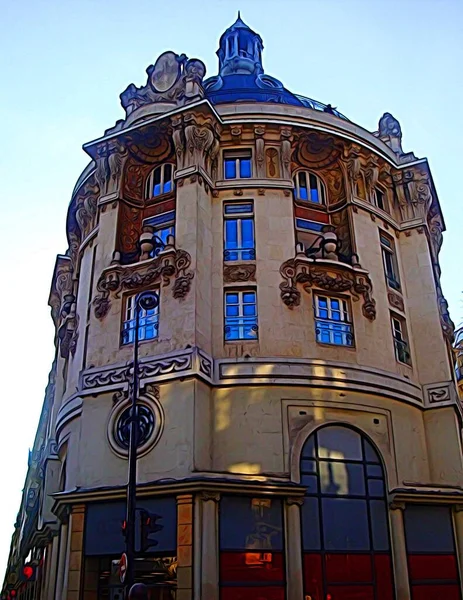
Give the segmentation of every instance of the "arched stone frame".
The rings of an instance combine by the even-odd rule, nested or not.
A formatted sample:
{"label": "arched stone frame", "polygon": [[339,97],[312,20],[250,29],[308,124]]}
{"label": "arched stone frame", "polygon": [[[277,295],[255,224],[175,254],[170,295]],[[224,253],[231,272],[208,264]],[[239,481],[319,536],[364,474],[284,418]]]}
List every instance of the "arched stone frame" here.
{"label": "arched stone frame", "polygon": [[[309,538],[308,545],[301,548],[304,592],[311,594],[316,590],[329,593],[335,584],[351,587],[353,591],[360,585],[365,585],[368,590],[376,595],[379,589],[390,599],[403,596],[396,596],[398,589],[398,579],[403,579],[396,574],[399,551],[405,549],[397,541],[397,523],[393,523],[388,505],[388,475],[386,463],[381,451],[370,435],[354,424],[333,419],[310,427],[305,427],[305,435],[300,437],[298,480],[303,471],[309,480],[316,479],[316,487],[310,482],[305,498],[315,500],[315,505],[309,505],[308,509],[310,513],[315,512],[309,519],[318,517],[320,525],[313,539]],[[321,464],[332,464],[333,459],[317,452],[318,447],[316,435],[323,430],[334,428],[347,430],[358,436],[362,457],[343,458],[339,464],[363,465],[362,472],[365,486],[364,490],[346,488],[340,495],[336,491],[321,489]],[[333,542],[328,523],[323,501],[333,501],[337,503],[354,502],[361,502],[365,505],[364,528],[356,544],[352,545],[350,536]],[[307,454],[314,458],[308,462],[317,464],[316,471],[311,467],[302,467],[302,452],[306,443],[312,438],[312,453]],[[370,482],[377,480],[383,481],[383,492],[370,491]],[[382,534],[372,524],[377,518],[382,519],[385,527]],[[380,465],[382,478],[375,472],[368,474],[368,465]],[[342,562],[357,555],[361,558],[356,567]],[[384,512],[372,517],[373,503],[382,507]],[[335,556],[340,557],[333,577],[332,563]],[[300,513],[300,532],[303,537],[304,517]],[[369,445],[376,457],[369,456],[366,444]],[[362,576],[352,578],[351,571],[352,567],[358,576],[360,571]],[[341,509],[341,505],[337,505],[336,512]],[[366,557],[370,557],[366,565]],[[308,526],[306,513],[306,527]]]}
{"label": "arched stone frame", "polygon": [[[328,185],[320,171],[313,168],[305,167],[304,165],[300,165],[292,171],[292,180],[294,184],[294,190],[293,199],[294,203],[300,203],[304,206],[313,207],[321,211],[323,208],[323,212],[327,212],[329,203]],[[312,174],[321,182],[321,186],[323,186],[323,196],[324,202],[320,202],[316,203],[311,201],[310,199],[304,200],[297,197],[297,189],[296,182],[300,173],[305,173],[308,175]],[[310,185],[308,180],[308,185]]]}
{"label": "arched stone frame", "polygon": [[[392,436],[390,437],[391,447],[391,451],[387,446],[377,443],[370,433],[357,425],[355,421],[355,411],[351,420],[333,419],[329,419],[323,422],[311,422],[304,426],[298,433],[291,447],[289,458],[290,464],[290,477],[293,482],[300,483],[300,464],[302,449],[307,439],[319,429],[328,425],[339,426],[344,426],[354,430],[369,441],[379,456],[384,470],[387,491],[398,484],[397,477],[397,469]],[[389,434],[392,434],[392,428],[388,417],[386,416],[388,423]]]}

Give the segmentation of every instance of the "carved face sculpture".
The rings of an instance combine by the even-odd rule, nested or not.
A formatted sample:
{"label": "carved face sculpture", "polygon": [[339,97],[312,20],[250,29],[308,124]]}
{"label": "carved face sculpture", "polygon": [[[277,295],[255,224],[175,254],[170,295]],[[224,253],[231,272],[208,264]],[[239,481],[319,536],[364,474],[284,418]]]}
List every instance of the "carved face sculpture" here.
{"label": "carved face sculpture", "polygon": [[206,68],[203,62],[197,59],[191,59],[186,63],[185,68],[185,73],[188,79],[195,79],[202,80],[206,73]]}

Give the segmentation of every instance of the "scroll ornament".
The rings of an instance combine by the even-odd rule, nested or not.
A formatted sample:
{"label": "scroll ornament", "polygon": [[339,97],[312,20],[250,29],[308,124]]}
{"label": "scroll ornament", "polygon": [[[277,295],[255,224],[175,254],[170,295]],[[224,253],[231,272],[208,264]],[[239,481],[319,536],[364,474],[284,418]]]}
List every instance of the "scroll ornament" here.
{"label": "scroll ornament", "polygon": [[314,287],[333,292],[350,292],[354,301],[358,301],[361,296],[363,300],[362,311],[365,317],[372,322],[376,317],[376,303],[372,296],[372,281],[366,272],[340,265],[324,264],[320,261],[311,262],[304,258],[297,256],[284,262],[280,268],[280,273],[284,280],[280,285],[281,297],[284,303],[291,309],[299,305],[301,300],[301,293],[296,284],[302,284],[304,290],[310,294],[310,288]]}
{"label": "scroll ornament", "polygon": [[95,316],[99,319],[103,319],[107,314],[111,306],[110,296],[113,292],[117,298],[122,290],[135,290],[159,283],[165,286],[169,285],[171,278],[175,278],[173,289],[173,297],[177,299],[184,298],[189,292],[194,273],[188,270],[191,263],[191,257],[187,251],[170,247],[149,262],[145,262],[132,265],[114,265],[104,270],[99,279],[97,285],[98,294],[94,299],[93,303]]}

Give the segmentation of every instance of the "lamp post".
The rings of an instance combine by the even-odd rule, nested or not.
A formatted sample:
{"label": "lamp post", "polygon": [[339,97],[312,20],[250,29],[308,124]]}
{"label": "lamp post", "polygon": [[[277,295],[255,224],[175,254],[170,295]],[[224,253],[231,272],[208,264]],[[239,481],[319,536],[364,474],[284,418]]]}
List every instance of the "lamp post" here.
{"label": "lamp post", "polygon": [[126,529],[126,541],[127,569],[125,581],[128,590],[134,584],[135,563],[135,537],[136,503],[137,457],[137,451],[139,435],[139,418],[137,404],[139,385],[139,377],[138,354],[139,334],[141,311],[146,311],[151,310],[157,307],[159,303],[159,299],[158,294],[152,291],[145,291],[137,294],[134,302],[135,318],[134,346],[133,355],[133,368],[131,392],[130,434],[129,439],[128,473],[127,496]]}

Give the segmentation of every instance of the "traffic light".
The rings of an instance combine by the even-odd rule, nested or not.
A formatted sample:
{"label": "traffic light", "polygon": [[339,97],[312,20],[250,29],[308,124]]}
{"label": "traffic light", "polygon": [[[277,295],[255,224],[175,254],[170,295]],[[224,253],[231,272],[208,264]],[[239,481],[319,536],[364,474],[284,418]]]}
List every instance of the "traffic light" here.
{"label": "traffic light", "polygon": [[26,582],[34,582],[36,578],[36,566],[30,563],[26,563],[22,568],[20,577],[21,581]]}
{"label": "traffic light", "polygon": [[121,528],[123,537],[126,538],[127,534],[127,522],[125,519],[122,521]]}
{"label": "traffic light", "polygon": [[157,523],[156,521],[162,518],[161,516],[147,511],[142,509],[140,512],[141,540],[141,551],[144,552],[148,551],[148,549],[154,546],[158,545],[158,541],[150,538],[150,534],[151,535],[160,531],[163,529],[163,525]]}

